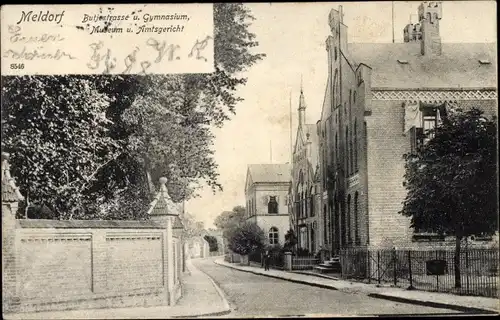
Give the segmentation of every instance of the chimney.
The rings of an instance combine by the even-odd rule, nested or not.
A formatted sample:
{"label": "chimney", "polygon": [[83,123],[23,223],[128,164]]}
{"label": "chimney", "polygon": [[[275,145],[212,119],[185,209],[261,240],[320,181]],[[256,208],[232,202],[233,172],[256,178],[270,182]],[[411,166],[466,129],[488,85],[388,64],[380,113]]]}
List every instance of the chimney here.
{"label": "chimney", "polygon": [[442,17],[442,2],[423,2],[419,7],[418,12],[421,31],[421,54],[429,56],[434,55],[441,55],[442,50],[441,47],[441,39],[439,31],[439,21]]}

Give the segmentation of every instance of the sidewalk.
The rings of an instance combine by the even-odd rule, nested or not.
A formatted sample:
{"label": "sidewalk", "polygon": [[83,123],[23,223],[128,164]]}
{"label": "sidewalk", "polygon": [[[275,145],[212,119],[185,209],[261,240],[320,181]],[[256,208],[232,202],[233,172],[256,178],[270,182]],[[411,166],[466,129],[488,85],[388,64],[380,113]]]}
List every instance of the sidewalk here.
{"label": "sidewalk", "polygon": [[237,263],[228,263],[221,258],[214,260],[217,264],[239,270],[256,274],[319,287],[328,289],[337,290],[348,293],[362,293],[374,298],[390,300],[403,303],[407,303],[439,308],[443,308],[470,313],[493,313],[498,314],[500,310],[500,303],[499,299],[485,297],[467,296],[462,296],[442,293],[413,290],[409,291],[401,288],[387,287],[378,287],[374,284],[369,284],[338,279],[328,279],[302,273],[296,273],[272,269],[267,271],[261,268],[253,266],[242,266]]}
{"label": "sidewalk", "polygon": [[97,309],[75,310],[32,313],[4,314],[4,319],[21,319],[25,320],[32,319],[153,319],[207,317],[227,314],[231,311],[227,301],[219,287],[213,281],[210,277],[201,271],[194,267],[191,261],[187,259],[186,266],[189,271],[185,273],[182,282],[182,296],[175,306],[139,307],[104,309]]}

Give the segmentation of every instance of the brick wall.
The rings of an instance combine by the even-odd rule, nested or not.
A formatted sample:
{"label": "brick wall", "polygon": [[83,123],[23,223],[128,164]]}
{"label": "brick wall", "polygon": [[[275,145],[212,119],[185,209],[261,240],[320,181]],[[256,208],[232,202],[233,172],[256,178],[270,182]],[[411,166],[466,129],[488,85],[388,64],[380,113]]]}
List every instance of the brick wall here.
{"label": "brick wall", "polygon": [[392,246],[397,243],[406,242],[410,234],[408,217],[401,216],[398,212],[406,195],[406,190],[402,183],[405,171],[403,155],[409,151],[410,145],[410,137],[403,135],[404,110],[402,106],[403,101],[389,101],[371,100],[371,116],[365,117],[367,125],[367,165],[369,208],[369,230],[370,246]]}
{"label": "brick wall", "polygon": [[[370,100],[370,107],[371,115],[364,118],[367,124],[366,158],[367,168],[366,172],[367,182],[368,204],[369,246],[374,247],[404,247],[408,248],[435,247],[437,243],[427,244],[419,244],[411,240],[414,231],[410,227],[410,219],[398,213],[402,208],[402,204],[406,195],[406,190],[403,184],[403,178],[405,171],[403,154],[410,152],[410,134],[403,135],[404,115],[403,101],[391,100]],[[484,110],[487,115],[497,115],[496,100],[486,100],[478,101],[470,100],[468,101],[460,101],[456,104],[461,108],[468,109],[475,106]]]}
{"label": "brick wall", "polygon": [[181,295],[180,280],[184,256],[182,252],[181,225],[175,224],[179,212],[167,194],[166,178],[160,178],[160,190],[149,209],[150,221],[60,220],[25,219],[19,220],[15,218],[19,202],[24,199],[10,174],[8,159],[10,154],[2,153],[2,290],[3,313],[133,306],[174,305]]}
{"label": "brick wall", "polygon": [[16,220],[16,228],[6,232],[14,231],[15,263],[14,274],[18,274],[17,281],[11,281],[16,286],[15,295],[19,301],[18,311],[25,312],[47,310],[62,310],[78,308],[90,308],[165,305],[171,304],[171,299],[175,302],[180,296],[180,279],[182,260],[180,239],[174,238],[172,242],[173,260],[172,276],[173,290],[168,292],[169,271],[166,267],[167,231],[164,226],[152,221],[133,222],[128,221],[73,221],[39,220]]}

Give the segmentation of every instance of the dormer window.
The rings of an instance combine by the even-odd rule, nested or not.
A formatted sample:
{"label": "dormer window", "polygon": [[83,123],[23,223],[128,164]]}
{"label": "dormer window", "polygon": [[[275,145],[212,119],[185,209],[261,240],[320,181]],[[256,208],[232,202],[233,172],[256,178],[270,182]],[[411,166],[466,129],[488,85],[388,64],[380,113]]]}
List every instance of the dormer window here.
{"label": "dormer window", "polygon": [[485,59],[482,59],[478,60],[481,65],[488,65],[492,63],[488,60],[486,59]]}

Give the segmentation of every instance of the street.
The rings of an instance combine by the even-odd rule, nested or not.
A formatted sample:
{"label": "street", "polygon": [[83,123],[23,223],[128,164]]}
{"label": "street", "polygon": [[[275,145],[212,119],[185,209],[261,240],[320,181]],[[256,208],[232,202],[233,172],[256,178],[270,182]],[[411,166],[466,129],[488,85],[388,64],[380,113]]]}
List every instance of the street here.
{"label": "street", "polygon": [[402,315],[421,314],[455,314],[460,312],[450,310],[399,303],[367,297],[365,294],[349,293],[315,287],[257,275],[228,268],[214,263],[214,258],[208,259],[197,259],[193,261],[194,265],[207,274],[220,286],[234,311],[227,317],[283,316],[320,315],[340,316],[359,315],[364,316],[398,314]]}

